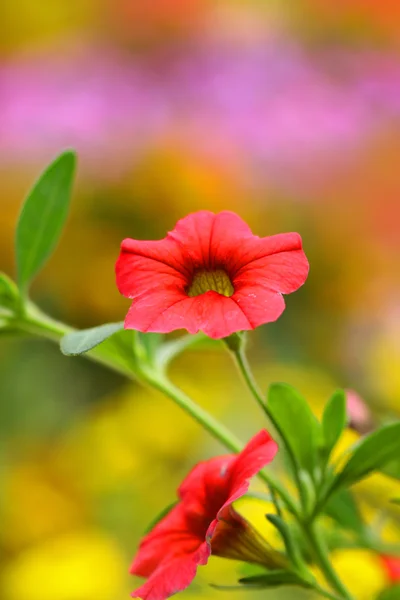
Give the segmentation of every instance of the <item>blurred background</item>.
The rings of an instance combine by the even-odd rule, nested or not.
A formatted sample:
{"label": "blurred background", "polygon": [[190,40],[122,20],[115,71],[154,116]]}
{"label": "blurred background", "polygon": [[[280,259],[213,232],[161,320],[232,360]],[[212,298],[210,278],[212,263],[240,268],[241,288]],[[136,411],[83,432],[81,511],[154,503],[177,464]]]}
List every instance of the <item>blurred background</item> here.
{"label": "blurred background", "polygon": [[[79,168],[68,225],[58,249],[33,286],[32,297],[43,309],[79,328],[123,319],[130,302],[119,296],[114,279],[114,265],[123,237],[161,239],[182,215],[200,209],[237,211],[261,236],[288,231],[300,231],[312,267],[305,287],[287,298],[287,309],[279,321],[252,333],[250,350],[261,385],[280,379],[298,387],[319,413],[323,403],[337,386],[353,389],[369,404],[377,421],[392,419],[400,413],[400,202],[400,3],[396,0],[295,0],[72,0],[2,1],[0,9],[0,269],[13,276],[13,230],[21,202],[35,178],[53,157],[68,146],[79,151]],[[0,595],[3,600],[109,600],[125,599],[138,582],[128,575],[129,565],[147,523],[174,499],[177,484],[195,462],[223,450],[167,400],[82,359],[66,359],[51,342],[4,338],[0,339],[0,566]],[[174,380],[230,426],[245,441],[264,424],[246,391],[238,382],[227,356],[202,352],[178,359],[173,370]],[[334,556],[340,572],[360,600],[367,600],[389,582],[377,555],[371,552],[341,551]],[[359,488],[366,517],[373,520],[377,504],[380,513],[399,521],[400,509],[389,504],[395,482],[377,476]],[[214,559],[183,596],[194,598],[224,597],[207,585],[235,581],[230,561]],[[269,598],[294,598],[294,591],[262,593]],[[400,537],[394,523],[385,530],[389,539]]]}

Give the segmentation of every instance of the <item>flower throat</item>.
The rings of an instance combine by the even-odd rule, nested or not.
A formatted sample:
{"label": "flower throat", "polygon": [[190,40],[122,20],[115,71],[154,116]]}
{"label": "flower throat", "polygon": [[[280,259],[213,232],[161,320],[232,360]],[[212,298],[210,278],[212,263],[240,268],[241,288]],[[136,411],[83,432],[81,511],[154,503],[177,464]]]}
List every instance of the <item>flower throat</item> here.
{"label": "flower throat", "polygon": [[189,297],[195,297],[203,294],[209,291],[214,291],[226,297],[232,296],[234,292],[234,288],[228,275],[224,270],[219,269],[211,271],[201,270],[195,272],[190,286],[189,287],[187,292]]}

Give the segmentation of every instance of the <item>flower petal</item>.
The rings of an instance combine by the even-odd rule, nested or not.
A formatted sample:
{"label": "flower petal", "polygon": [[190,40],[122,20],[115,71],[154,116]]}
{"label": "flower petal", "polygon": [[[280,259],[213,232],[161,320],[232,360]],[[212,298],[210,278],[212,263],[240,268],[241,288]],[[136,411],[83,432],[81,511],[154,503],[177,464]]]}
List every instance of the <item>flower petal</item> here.
{"label": "flower petal", "polygon": [[252,323],[248,320],[247,316],[241,309],[232,297],[226,297],[212,291],[192,299],[198,301],[199,329],[213,339],[220,339],[228,336],[235,332],[243,330],[248,330],[253,328]]}
{"label": "flower petal", "polygon": [[211,338],[218,339],[231,335],[235,331],[252,329],[251,325],[243,312],[232,298],[226,297],[212,291],[191,298],[178,291],[170,290],[160,293],[159,289],[155,289],[147,294],[143,294],[138,300],[134,301],[129,310],[125,320],[125,327],[147,332],[167,333],[179,329],[186,329],[191,335],[201,330]]}
{"label": "flower petal", "polygon": [[274,291],[287,294],[296,291],[306,280],[309,269],[309,263],[302,249],[301,239],[298,234],[292,233],[288,234],[282,234],[261,239],[260,249],[247,264],[241,266],[234,277],[233,283],[236,290],[253,283],[259,284]]}
{"label": "flower petal", "polygon": [[175,290],[183,292],[190,282],[190,275],[186,267],[184,258],[178,245],[166,237],[164,240],[154,241],[139,241],[131,239],[124,240],[121,245],[121,251],[116,264],[116,271],[117,285],[120,293],[130,298],[134,298],[152,291]]}
{"label": "flower petal", "polygon": [[152,529],[142,540],[137,553],[130,568],[130,573],[144,577],[148,577],[158,568],[161,563],[171,559],[176,556],[191,554],[199,548],[203,542],[205,537],[199,538],[192,534],[188,527],[187,518],[186,514],[181,504],[178,504],[158,523]]}
{"label": "flower petal", "polygon": [[232,503],[243,495],[248,490],[250,478],[257,474],[261,469],[272,461],[278,450],[278,446],[266,430],[261,430],[258,434],[253,437],[245,447],[237,456],[235,462],[232,466],[230,495],[227,500],[221,508],[218,515],[223,514],[223,508]]}
{"label": "flower petal", "polygon": [[158,567],[144,584],[133,592],[131,596],[145,600],[163,600],[188,587],[196,574],[198,565],[205,565],[211,552],[209,544],[204,542],[199,549],[191,554],[176,557],[169,561],[162,563]]}
{"label": "flower petal", "polygon": [[168,233],[168,238],[181,248],[186,260],[189,260],[193,269],[205,269],[210,268],[210,260],[212,231],[216,217],[216,215],[209,211],[203,210],[188,215],[178,221],[173,231]]}
{"label": "flower petal", "polygon": [[263,324],[277,320],[282,313],[285,307],[285,303],[281,294],[257,284],[253,283],[240,287],[230,299],[236,302],[238,306],[243,313],[253,329]]}
{"label": "flower petal", "polygon": [[[197,531],[200,524],[203,529],[202,535],[205,536],[210,524],[215,518],[221,506],[225,503],[230,491],[230,480],[231,466],[236,462],[236,455],[225,455],[201,462],[195,466],[193,470],[189,473],[180,486],[178,490],[178,496],[182,501],[187,515],[193,531]],[[194,516],[197,522],[190,518]]]}

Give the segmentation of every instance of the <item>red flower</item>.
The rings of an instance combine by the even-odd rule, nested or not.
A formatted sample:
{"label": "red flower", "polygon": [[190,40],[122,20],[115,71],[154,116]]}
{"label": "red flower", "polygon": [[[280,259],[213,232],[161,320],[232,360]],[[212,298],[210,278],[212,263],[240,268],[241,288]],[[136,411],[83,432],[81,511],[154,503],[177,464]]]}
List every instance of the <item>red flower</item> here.
{"label": "red flower", "polygon": [[284,557],[272,549],[250,525],[234,511],[231,505],[247,491],[250,478],[273,459],[277,451],[277,445],[265,430],[261,430],[238,455],[228,455],[214,458],[198,464],[189,474],[178,489],[179,502],[143,539],[130,570],[132,573],[149,579],[131,595],[147,600],[163,600],[187,587],[195,576],[198,566],[206,564],[211,553],[219,555],[263,564],[270,567],[277,564],[282,568],[285,563]]}
{"label": "red flower", "polygon": [[282,313],[285,306],[282,295],[296,291],[306,280],[309,266],[303,250],[300,236],[296,233],[281,234],[263,238],[253,235],[249,227],[236,214],[226,211],[216,214],[206,211],[199,211],[180,220],[173,231],[160,241],[142,241],[126,239],[122,242],[121,252],[116,265],[117,284],[120,292],[134,301],[125,319],[125,328],[148,332],[166,333],[183,328],[193,334],[200,330],[215,339],[226,337],[237,331],[253,329],[262,324],[276,320]]}
{"label": "red flower", "polygon": [[383,556],[381,557],[388,575],[389,579],[392,583],[400,583],[400,557],[388,556]]}

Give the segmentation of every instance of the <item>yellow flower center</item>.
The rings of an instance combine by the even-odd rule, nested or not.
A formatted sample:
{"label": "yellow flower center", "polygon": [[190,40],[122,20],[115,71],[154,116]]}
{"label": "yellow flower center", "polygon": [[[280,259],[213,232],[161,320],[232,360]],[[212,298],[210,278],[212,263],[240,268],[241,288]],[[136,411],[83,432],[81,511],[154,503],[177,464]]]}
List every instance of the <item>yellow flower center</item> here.
{"label": "yellow flower center", "polygon": [[193,297],[201,295],[209,291],[214,291],[226,297],[232,296],[234,292],[234,288],[228,275],[224,270],[217,269],[212,271],[202,270],[195,272],[193,278],[192,282],[187,292],[189,297]]}

